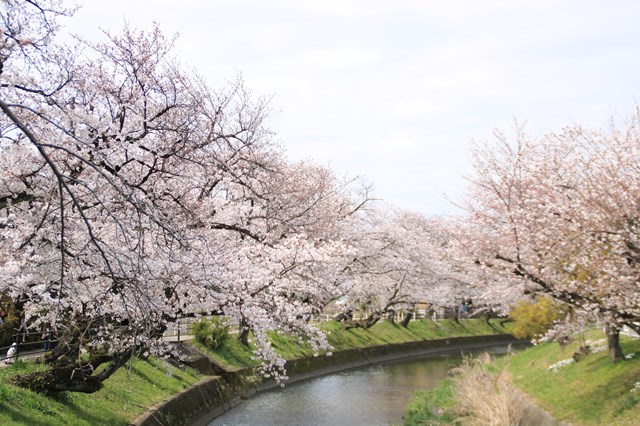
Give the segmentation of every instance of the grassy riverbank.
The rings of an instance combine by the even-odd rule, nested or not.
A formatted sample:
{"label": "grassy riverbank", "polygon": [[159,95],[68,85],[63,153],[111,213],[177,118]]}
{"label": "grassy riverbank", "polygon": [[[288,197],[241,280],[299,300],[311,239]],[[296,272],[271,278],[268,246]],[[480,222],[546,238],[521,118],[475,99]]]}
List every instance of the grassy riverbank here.
{"label": "grassy riverbank", "polygon": [[[66,424],[73,425],[126,425],[144,412],[146,407],[150,407],[164,400],[201,379],[202,375],[190,369],[175,369],[156,359],[152,358],[146,361],[136,359],[121,369],[104,383],[104,388],[94,394],[62,393],[50,398],[12,385],[9,380],[13,375],[32,371],[43,367],[32,362],[22,362],[0,369],[0,424],[37,426]],[[323,325],[331,344],[337,350],[448,337],[500,334],[506,331],[496,320],[488,324],[482,320],[466,320],[459,323],[449,320],[435,322],[424,320],[412,322],[407,329],[387,322],[379,323],[369,330],[359,329],[345,330],[343,324],[332,322]],[[253,354],[234,339],[230,339],[221,350],[207,353],[231,369],[253,365],[257,362],[251,359]],[[312,356],[309,348],[284,335],[273,335],[273,344],[277,351],[288,359]]]}
{"label": "grassy riverbank", "polygon": [[[484,378],[487,385],[478,395],[488,399],[503,387],[514,386],[523,391],[534,400],[538,407],[548,412],[556,419],[574,425],[636,425],[640,416],[640,389],[634,391],[634,386],[640,387],[640,339],[622,338],[622,345],[626,354],[636,354],[628,360],[614,364],[610,361],[606,350],[597,349],[607,345],[601,332],[593,331],[576,337],[575,341],[565,347],[561,347],[555,342],[542,344],[496,361],[482,369],[492,378]],[[436,389],[417,393],[408,407],[405,419],[407,425],[428,424],[455,424],[460,421],[464,403],[460,384],[463,377],[455,377],[445,381]],[[585,342],[590,345],[593,351],[577,362],[565,361],[570,359],[579,346]],[[518,405],[527,400],[520,398],[507,398],[509,404]]]}
{"label": "grassy riverbank", "polygon": [[105,382],[104,388],[93,394],[88,394],[65,392],[49,397],[11,385],[8,379],[13,375],[37,370],[42,367],[32,362],[22,362],[0,369],[0,425],[56,426],[62,424],[95,426],[127,425],[130,421],[143,413],[146,408],[162,401],[198,381],[201,376],[192,369],[171,369],[158,359],[150,358],[146,361],[135,359],[128,365],[123,367]]}
{"label": "grassy riverbank", "polygon": [[[344,324],[333,321],[322,324],[321,329],[326,332],[329,343],[336,351],[341,350],[415,341],[439,339],[450,337],[458,337],[503,334],[508,334],[508,327],[501,325],[499,320],[492,320],[488,323],[480,319],[462,320],[458,322],[451,319],[435,321],[427,320],[413,321],[406,328],[383,320],[369,329],[359,328],[346,330]],[[251,358],[253,354],[250,349],[243,346],[234,340],[226,342],[224,347],[216,351],[209,350],[200,344],[196,346],[226,368],[231,370],[258,364]],[[271,334],[272,344],[276,351],[286,359],[293,359],[313,356],[313,352],[308,345],[303,345],[286,335],[280,334]]]}

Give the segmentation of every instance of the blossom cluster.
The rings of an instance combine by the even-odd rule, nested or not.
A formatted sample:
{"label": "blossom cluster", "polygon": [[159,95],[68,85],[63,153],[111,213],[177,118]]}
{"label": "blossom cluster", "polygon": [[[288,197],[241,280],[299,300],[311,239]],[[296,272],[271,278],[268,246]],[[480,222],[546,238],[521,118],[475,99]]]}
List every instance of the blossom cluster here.
{"label": "blossom cluster", "polygon": [[460,203],[466,212],[461,218],[457,234],[459,242],[458,258],[467,260],[468,270],[475,268],[479,280],[485,280],[488,292],[517,300],[525,294],[547,293],[572,308],[568,323],[576,316],[593,317],[604,323],[608,334],[617,334],[624,325],[636,329],[640,315],[640,299],[636,296],[640,290],[640,215],[640,111],[635,111],[626,123],[613,122],[605,129],[589,129],[576,125],[537,137],[528,134],[525,127],[517,124],[512,135],[496,131],[494,141],[476,144],[472,152],[473,173],[469,177],[470,186],[465,199]]}
{"label": "blossom cluster", "polygon": [[[411,309],[418,300],[450,305],[465,290],[464,275],[449,267],[446,251],[450,234],[440,222],[371,201],[368,188],[357,180],[340,178],[330,169],[307,161],[290,162],[267,125],[268,101],[253,98],[241,78],[216,91],[195,74],[185,71],[171,56],[172,39],[168,41],[157,26],[146,32],[125,28],[121,34],[107,34],[104,43],[82,42],[82,48],[56,43],[57,20],[72,14],[57,0],[0,2],[5,26],[0,34],[0,258],[0,295],[13,301],[28,327],[39,330],[51,327],[72,344],[57,347],[119,356],[134,351],[158,354],[168,353],[161,339],[163,331],[179,318],[221,313],[239,321],[242,340],[252,334],[256,357],[265,361],[264,374],[285,379],[284,362],[271,347],[268,331],[275,330],[302,337],[316,353],[331,351],[325,335],[308,321],[333,300],[343,299],[342,312],[367,307],[374,322],[389,312]],[[58,359],[78,359],[75,352]]]}

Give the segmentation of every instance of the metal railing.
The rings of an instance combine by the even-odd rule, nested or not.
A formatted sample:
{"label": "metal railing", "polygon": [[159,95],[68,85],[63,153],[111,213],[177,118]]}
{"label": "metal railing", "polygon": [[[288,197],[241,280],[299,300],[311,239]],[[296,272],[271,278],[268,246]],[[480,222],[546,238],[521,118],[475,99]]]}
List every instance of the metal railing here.
{"label": "metal railing", "polygon": [[[190,330],[193,323],[199,321],[199,318],[183,318],[171,323],[167,326],[167,330],[163,334],[163,339],[170,341],[179,341],[188,340],[192,338]],[[334,319],[336,315],[323,313],[323,314],[314,315],[309,318],[309,323],[316,325],[330,321]],[[228,316],[230,331],[233,335],[239,333],[239,321],[230,319]],[[412,319],[416,320],[427,317],[428,310],[414,310],[412,313]],[[357,321],[368,317],[369,312],[363,311],[353,313],[352,319]],[[404,316],[404,312],[397,312],[394,316],[394,320],[400,322]],[[205,317],[209,319],[214,317]]]}
{"label": "metal railing", "polygon": [[[55,336],[48,337],[48,336],[43,337],[43,332],[24,332],[13,336],[13,342],[15,346],[12,345],[0,347],[0,363],[7,364],[15,361],[21,358],[29,357],[29,358],[45,354],[47,350],[51,350],[57,344],[58,340]],[[12,346],[15,347],[15,353],[13,356],[9,356],[9,351]]]}
{"label": "metal railing", "polygon": [[[58,340],[57,337],[43,338],[43,332],[29,332],[15,335],[13,340],[16,344],[16,355],[10,358],[7,355],[11,346],[0,347],[0,363],[9,363],[21,358],[29,357],[31,358],[43,355],[57,344]],[[199,318],[182,318],[168,325],[166,330],[163,334],[163,340],[171,342],[182,341],[194,339],[190,331],[192,323],[199,321]],[[315,315],[310,318],[309,322],[316,325],[330,321],[335,318],[334,314],[324,314]],[[413,320],[421,319],[427,316],[428,310],[415,310],[412,312]],[[239,322],[236,320],[229,320],[230,333],[237,334],[239,331]],[[353,312],[352,320],[361,320],[367,317],[369,313],[365,311],[360,312]],[[399,322],[403,319],[404,313],[399,312],[394,315],[394,320]]]}

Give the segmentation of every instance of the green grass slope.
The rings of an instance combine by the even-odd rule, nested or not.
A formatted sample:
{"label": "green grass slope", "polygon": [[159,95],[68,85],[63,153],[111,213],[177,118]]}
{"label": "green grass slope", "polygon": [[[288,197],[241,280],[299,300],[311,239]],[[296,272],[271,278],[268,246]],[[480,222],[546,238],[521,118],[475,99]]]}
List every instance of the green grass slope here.
{"label": "green grass slope", "polygon": [[[499,320],[492,320],[488,323],[481,319],[472,319],[456,321],[451,319],[443,320],[436,322],[426,319],[411,322],[407,328],[387,321],[381,321],[369,329],[359,328],[347,330],[343,323],[332,321],[322,324],[321,328],[327,335],[328,341],[334,351],[341,350],[415,341],[467,336],[504,334],[508,333],[508,329],[501,325]],[[234,339],[229,339],[221,349],[215,351],[209,350],[196,342],[197,347],[226,368],[231,370],[259,364],[257,360],[252,360],[253,354],[251,348],[247,348],[241,345]],[[290,336],[282,333],[271,333],[270,337],[275,350],[286,359],[293,359],[313,356],[313,352],[309,346]]]}
{"label": "green grass slope", "polygon": [[105,381],[103,389],[93,394],[86,394],[65,392],[49,397],[11,385],[8,379],[13,375],[33,371],[42,367],[30,362],[22,362],[0,369],[0,425],[21,425],[30,426],[84,425],[91,426],[98,425],[113,426],[129,424],[131,420],[143,413],[146,407],[152,406],[198,381],[200,377],[194,370],[171,369],[169,376],[166,364],[157,359],[150,358],[146,361],[136,359]]}
{"label": "green grass slope", "polygon": [[[579,344],[578,340],[563,348],[554,342],[538,345],[515,355],[509,361],[509,370],[516,385],[536,400],[539,407],[551,413],[556,419],[576,425],[640,425],[640,389],[633,391],[636,382],[640,387],[640,339],[622,338],[622,347],[626,354],[634,356],[624,362],[612,363],[606,350],[588,355],[578,361],[556,369],[549,368],[563,360],[571,359]],[[603,334],[598,332],[589,332],[584,339],[594,347],[606,345]]]}
{"label": "green grass slope", "polygon": [[[193,370],[168,369],[161,360],[150,358],[146,361],[137,359],[121,369],[104,383],[104,388],[94,394],[64,393],[48,397],[12,385],[10,379],[13,375],[34,371],[43,367],[32,362],[22,362],[0,369],[0,425],[27,425],[31,426],[58,425],[126,425],[145,411],[145,407],[150,407],[188,387],[203,377]],[[449,320],[435,322],[423,320],[410,323],[408,328],[383,321],[368,330],[362,329],[346,330],[342,323],[330,322],[322,326],[327,333],[330,344],[337,350],[429,339],[462,336],[498,334],[506,332],[497,322],[486,323],[482,320],[464,320],[459,323]],[[251,351],[232,338],[220,350],[206,352],[230,369],[258,364]],[[273,346],[286,359],[298,358],[312,355],[311,348],[284,334],[272,334]]]}
{"label": "green grass slope", "polygon": [[[548,412],[557,420],[573,425],[611,425],[628,426],[640,424],[640,340],[622,337],[622,348],[631,357],[624,362],[612,363],[605,349],[593,351],[576,362],[570,360],[578,348],[586,342],[593,349],[606,346],[603,333],[596,331],[592,331],[576,337],[572,343],[564,347],[555,342],[544,343],[496,360],[490,368],[497,373],[506,365],[510,381],[532,398],[538,407]],[[459,379],[455,377],[444,381],[435,389],[417,392],[406,409],[404,425],[443,424],[460,424],[456,414],[457,399],[454,382]]]}

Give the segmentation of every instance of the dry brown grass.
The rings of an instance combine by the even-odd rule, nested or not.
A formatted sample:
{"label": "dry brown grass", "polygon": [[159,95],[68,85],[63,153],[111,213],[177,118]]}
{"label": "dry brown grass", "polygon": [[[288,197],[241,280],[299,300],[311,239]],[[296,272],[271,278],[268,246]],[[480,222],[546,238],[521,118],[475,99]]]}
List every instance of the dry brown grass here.
{"label": "dry brown grass", "polygon": [[491,355],[485,354],[474,359],[466,359],[454,372],[459,374],[454,386],[457,403],[457,410],[463,424],[468,425],[483,425],[498,426],[553,425],[557,423],[547,414],[539,410],[512,384],[506,369],[494,372],[487,369],[491,361]]}

